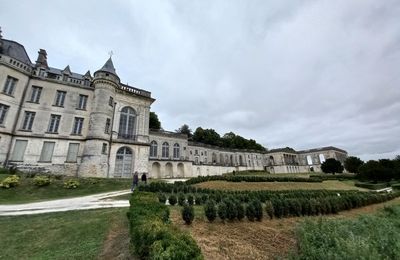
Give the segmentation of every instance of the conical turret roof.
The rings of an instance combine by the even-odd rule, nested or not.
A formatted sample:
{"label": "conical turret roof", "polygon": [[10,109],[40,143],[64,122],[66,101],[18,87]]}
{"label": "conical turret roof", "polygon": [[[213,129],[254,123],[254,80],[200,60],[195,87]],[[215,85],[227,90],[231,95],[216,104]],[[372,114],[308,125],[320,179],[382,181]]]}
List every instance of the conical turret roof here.
{"label": "conical turret roof", "polygon": [[116,72],[115,68],[112,61],[112,60],[111,56],[106,62],[104,65],[99,71],[102,71],[112,73],[116,75],[117,75]]}

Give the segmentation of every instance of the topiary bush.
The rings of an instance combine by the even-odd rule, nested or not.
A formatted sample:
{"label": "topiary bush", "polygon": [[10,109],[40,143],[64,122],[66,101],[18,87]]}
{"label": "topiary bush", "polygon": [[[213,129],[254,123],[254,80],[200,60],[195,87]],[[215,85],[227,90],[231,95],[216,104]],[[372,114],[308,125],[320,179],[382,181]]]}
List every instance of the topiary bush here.
{"label": "topiary bush", "polygon": [[163,193],[159,193],[158,195],[158,199],[160,203],[165,204],[167,199],[165,194]]}
{"label": "topiary bush", "polygon": [[189,205],[193,205],[194,203],[194,198],[192,194],[189,194],[187,197],[187,201]]}
{"label": "topiary bush", "polygon": [[274,208],[271,202],[272,201],[267,201],[265,204],[265,208],[266,212],[270,219],[272,219],[274,216]]}
{"label": "topiary bush", "polygon": [[224,202],[226,206],[226,218],[231,221],[237,218],[238,213],[237,211],[237,207],[235,203],[234,203],[232,199],[228,198],[229,199],[225,199]]}
{"label": "topiary bush", "polygon": [[218,209],[217,212],[219,217],[223,222],[227,217],[227,206],[224,202],[220,202],[218,205]]}
{"label": "topiary bush", "polygon": [[237,210],[237,218],[240,222],[245,216],[245,209],[243,205],[240,201],[235,201],[236,206]]}
{"label": "topiary bush", "polygon": [[42,187],[50,185],[51,182],[49,177],[47,176],[38,176],[34,177],[33,181],[34,185],[38,187]]}
{"label": "topiary bush", "polygon": [[170,205],[173,206],[177,203],[177,198],[175,194],[172,194],[170,195],[168,200]]}
{"label": "topiary bush", "polygon": [[204,209],[205,215],[210,222],[212,222],[216,219],[217,215],[217,211],[215,203],[213,200],[208,200],[204,207]]}
{"label": "topiary bush", "polygon": [[246,210],[246,217],[247,217],[249,221],[254,221],[255,217],[255,209],[253,203],[249,203],[248,205],[247,203]]}
{"label": "topiary bush", "polygon": [[72,179],[70,179],[64,182],[64,186],[63,187],[67,189],[75,189],[79,187],[80,186],[80,182],[78,180]]}
{"label": "topiary bush", "polygon": [[6,177],[0,184],[0,187],[3,188],[9,189],[10,188],[18,186],[19,184],[20,177],[19,177],[16,175]]}
{"label": "topiary bush", "polygon": [[253,200],[252,202],[254,209],[254,214],[255,212],[254,216],[257,221],[261,221],[263,217],[263,210],[261,202],[258,200]]}
{"label": "topiary bush", "polygon": [[193,206],[190,205],[185,203],[183,207],[181,212],[182,216],[182,218],[188,226],[189,225],[190,225],[194,219],[194,211]]}
{"label": "topiary bush", "polygon": [[198,205],[202,205],[204,203],[202,197],[202,195],[200,194],[196,194],[195,199],[195,204]]}
{"label": "topiary bush", "polygon": [[178,196],[178,204],[179,206],[183,206],[185,204],[186,198],[184,194],[183,193],[179,193]]}

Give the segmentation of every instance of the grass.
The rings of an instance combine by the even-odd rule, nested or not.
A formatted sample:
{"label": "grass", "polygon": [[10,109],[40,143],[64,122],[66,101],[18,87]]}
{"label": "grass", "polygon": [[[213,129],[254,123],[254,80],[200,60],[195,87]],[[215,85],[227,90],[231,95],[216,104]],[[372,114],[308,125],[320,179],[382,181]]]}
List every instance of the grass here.
{"label": "grass", "polygon": [[0,217],[0,228],[1,232],[0,241],[1,246],[0,255],[0,259],[89,259],[108,258],[110,252],[104,249],[109,247],[109,238],[112,234],[111,229],[125,229],[128,234],[128,228],[126,214],[127,209],[102,209],[100,210],[78,211],[11,217]]}
{"label": "grass", "polygon": [[400,259],[400,206],[387,207],[376,215],[367,215],[361,216],[356,219],[347,220],[327,220],[321,219],[317,221],[307,221],[300,226],[297,232],[299,244],[298,242],[299,251],[292,256],[293,259]]}
{"label": "grass", "polygon": [[328,180],[330,181],[324,181],[320,183],[298,182],[238,182],[216,181],[212,181],[200,183],[193,185],[202,188],[222,190],[315,190],[319,189],[334,190],[366,190],[366,189],[355,187],[353,181],[345,180],[347,181]]}
{"label": "grass", "polygon": [[[67,189],[63,188],[64,180],[57,180],[52,178],[52,182],[49,186],[41,187],[36,187],[33,183],[33,178],[25,178],[21,178],[19,186],[8,189],[0,188],[0,204],[12,204],[23,203],[47,200],[81,196],[105,192],[129,189],[131,185],[132,180],[128,179],[109,179],[81,178],[79,179],[80,185],[77,189]],[[0,181],[9,175],[2,174],[0,177]]]}

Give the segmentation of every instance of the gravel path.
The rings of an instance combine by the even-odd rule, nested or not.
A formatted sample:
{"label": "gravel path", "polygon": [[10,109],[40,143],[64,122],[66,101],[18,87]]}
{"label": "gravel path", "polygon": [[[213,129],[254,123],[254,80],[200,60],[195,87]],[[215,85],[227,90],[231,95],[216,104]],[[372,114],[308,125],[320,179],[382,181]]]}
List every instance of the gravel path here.
{"label": "gravel path", "polygon": [[63,199],[39,202],[22,204],[8,205],[0,205],[0,216],[9,216],[26,215],[46,213],[53,212],[58,212],[74,210],[84,210],[101,208],[122,207],[129,207],[129,200],[113,200],[108,198],[122,195],[131,193],[130,189],[121,191],[110,192],[92,195],[87,196]]}

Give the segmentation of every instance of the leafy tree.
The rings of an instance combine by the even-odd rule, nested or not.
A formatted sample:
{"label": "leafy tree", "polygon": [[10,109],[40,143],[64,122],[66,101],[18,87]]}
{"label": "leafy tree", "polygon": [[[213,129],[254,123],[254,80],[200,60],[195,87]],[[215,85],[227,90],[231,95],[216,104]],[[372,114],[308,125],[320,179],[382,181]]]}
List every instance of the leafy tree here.
{"label": "leafy tree", "polygon": [[344,166],[347,171],[352,173],[356,173],[357,175],[360,166],[364,164],[364,163],[360,158],[352,156],[351,156],[345,159]]}
{"label": "leafy tree", "polygon": [[192,138],[193,141],[211,145],[216,145],[216,146],[220,145],[220,135],[213,129],[204,129],[200,127],[198,127],[195,131]]}
{"label": "leafy tree", "polygon": [[321,168],[324,173],[342,173],[344,168],[343,167],[341,163],[337,160],[333,158],[329,158],[324,162],[322,163]]}
{"label": "leafy tree", "polygon": [[359,178],[363,179],[370,180],[377,182],[378,181],[385,181],[390,180],[393,176],[393,169],[389,168],[389,164],[385,161],[380,160],[380,161],[371,160],[359,167]]}
{"label": "leafy tree", "polygon": [[190,139],[193,136],[192,131],[187,124],[185,124],[183,125],[178,129],[174,131],[177,133],[186,134]]}
{"label": "leafy tree", "polygon": [[150,112],[149,125],[149,127],[150,129],[159,130],[161,129],[161,123],[158,118],[157,114],[154,112]]}

